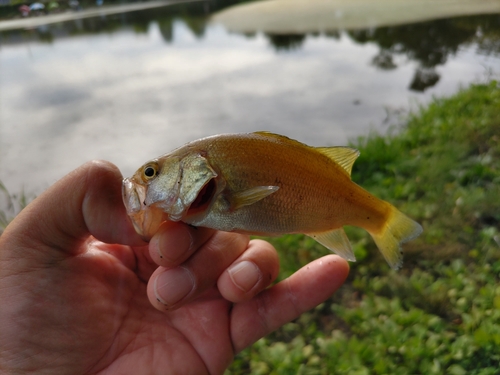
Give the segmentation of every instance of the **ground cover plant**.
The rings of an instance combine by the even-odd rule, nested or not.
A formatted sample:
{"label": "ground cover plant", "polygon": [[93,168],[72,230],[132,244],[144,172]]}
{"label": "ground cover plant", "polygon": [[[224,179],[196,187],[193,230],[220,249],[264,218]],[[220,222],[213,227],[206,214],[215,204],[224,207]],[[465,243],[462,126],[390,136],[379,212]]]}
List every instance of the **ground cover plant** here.
{"label": "ground cover plant", "polygon": [[[357,140],[351,144],[362,152],[353,169],[353,180],[381,198],[391,202],[423,225],[425,231],[421,237],[405,246],[405,261],[402,271],[391,271],[366,233],[355,228],[346,228],[359,262],[352,263],[348,281],[334,297],[239,354],[226,374],[423,374],[480,375],[499,374],[500,365],[500,83],[472,85],[450,98],[440,99],[410,115],[403,126],[384,136],[374,134]],[[277,239],[270,239],[279,251],[281,259],[281,278],[286,277],[311,260],[327,253],[326,249],[305,236],[287,236]]]}
{"label": "ground cover plant", "polygon": [[[353,169],[353,180],[381,198],[389,201],[423,225],[425,231],[420,238],[405,245],[405,263],[400,271],[391,271],[366,233],[356,228],[346,228],[359,262],[352,263],[349,279],[337,294],[321,305],[280,329],[239,354],[225,375],[254,374],[351,374],[412,374],[491,375],[499,373],[500,361],[500,83],[492,82],[467,88],[450,98],[440,99],[410,115],[403,126],[384,136],[374,134],[357,140],[351,144],[362,152]],[[313,259],[327,253],[326,249],[308,237],[294,235],[269,239],[278,249],[281,260],[280,280],[285,278]],[[29,200],[24,194],[13,196],[0,183],[0,202],[4,208],[0,213],[0,231]]]}

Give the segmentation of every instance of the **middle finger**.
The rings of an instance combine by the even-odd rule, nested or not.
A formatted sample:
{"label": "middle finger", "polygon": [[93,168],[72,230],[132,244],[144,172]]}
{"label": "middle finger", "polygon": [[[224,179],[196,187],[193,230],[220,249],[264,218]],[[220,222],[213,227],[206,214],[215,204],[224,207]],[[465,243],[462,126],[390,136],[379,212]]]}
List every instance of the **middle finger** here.
{"label": "middle finger", "polygon": [[219,276],[244,252],[248,245],[250,238],[246,235],[217,231],[195,251],[193,255],[180,265],[171,268],[159,267],[153,274],[148,283],[148,296],[152,304],[159,310],[172,310],[194,299],[217,283]]}

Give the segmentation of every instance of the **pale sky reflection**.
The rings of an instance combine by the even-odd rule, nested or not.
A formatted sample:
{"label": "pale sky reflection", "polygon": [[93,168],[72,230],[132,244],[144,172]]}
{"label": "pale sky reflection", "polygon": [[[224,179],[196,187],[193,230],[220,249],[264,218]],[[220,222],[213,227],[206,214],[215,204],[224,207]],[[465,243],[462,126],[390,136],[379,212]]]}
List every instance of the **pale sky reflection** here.
{"label": "pale sky reflection", "polygon": [[136,34],[126,29],[109,34],[87,35],[56,40],[51,44],[3,45],[0,54],[0,180],[13,192],[38,193],[70,171],[90,159],[105,159],[117,164],[126,177],[146,161],[194,139],[219,133],[267,130],[284,134],[312,145],[340,145],[359,135],[367,135],[371,129],[385,131],[385,108],[407,108],[413,103],[426,102],[433,96],[449,95],[457,90],[459,85],[483,79],[488,66],[494,67],[498,60],[474,54],[473,47],[465,48],[436,69],[445,72],[437,85],[423,93],[411,93],[408,88],[416,68],[416,62],[401,60],[397,69],[381,72],[370,63],[379,50],[375,44],[357,45],[343,33],[339,40],[322,36],[308,37],[301,49],[276,53],[262,34],[251,38],[228,33],[218,25],[208,26],[202,39],[197,39],[181,20],[174,24],[174,40],[168,44],[162,38],[158,24],[152,23],[146,34]]}

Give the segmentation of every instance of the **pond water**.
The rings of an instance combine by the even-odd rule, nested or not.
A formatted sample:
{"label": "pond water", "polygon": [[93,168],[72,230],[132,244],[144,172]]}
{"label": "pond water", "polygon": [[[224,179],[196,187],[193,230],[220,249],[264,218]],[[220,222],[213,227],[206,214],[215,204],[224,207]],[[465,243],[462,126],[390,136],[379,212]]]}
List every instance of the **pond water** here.
{"label": "pond water", "polygon": [[144,162],[194,139],[219,133],[267,130],[283,134],[312,145],[341,145],[358,136],[367,136],[371,130],[385,132],[398,115],[427,102],[434,96],[451,95],[462,86],[498,77],[500,65],[500,14],[444,19],[399,26],[299,34],[231,33],[220,24],[210,22],[210,14],[230,5],[230,1],[183,4],[112,15],[104,15],[30,28],[0,31],[0,180],[10,191],[37,194],[68,172],[90,159],[107,159],[118,165],[124,175],[129,175]]}

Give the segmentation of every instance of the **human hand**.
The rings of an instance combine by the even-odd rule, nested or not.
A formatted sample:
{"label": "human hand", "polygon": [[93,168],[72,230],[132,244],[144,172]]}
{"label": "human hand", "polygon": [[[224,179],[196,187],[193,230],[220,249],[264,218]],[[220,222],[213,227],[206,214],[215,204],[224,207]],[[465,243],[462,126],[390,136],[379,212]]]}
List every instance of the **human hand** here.
{"label": "human hand", "polygon": [[190,227],[181,223],[164,224],[148,245],[138,237],[129,221],[121,200],[121,175],[115,166],[105,162],[92,162],[84,165],[56,183],[21,212],[0,237],[0,372],[20,374],[151,374],[158,373],[181,374],[221,374],[231,362],[234,355],[260,338],[325,300],[340,287],[349,272],[347,262],[334,255],[328,255],[309,264],[287,279],[267,289],[278,274],[278,257],[273,247],[265,241],[251,240],[243,235]]}

